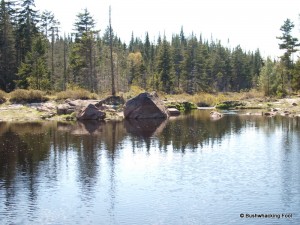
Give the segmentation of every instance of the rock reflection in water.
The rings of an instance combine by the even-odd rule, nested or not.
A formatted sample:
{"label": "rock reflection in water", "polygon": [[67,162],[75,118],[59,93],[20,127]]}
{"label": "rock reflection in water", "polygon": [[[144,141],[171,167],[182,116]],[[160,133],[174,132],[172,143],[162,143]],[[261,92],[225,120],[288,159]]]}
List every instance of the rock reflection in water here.
{"label": "rock reflection in water", "polygon": [[129,120],[125,120],[124,124],[127,132],[136,136],[146,138],[157,135],[161,133],[165,127],[167,123],[167,120],[165,119],[141,119],[143,120],[127,119]]}
{"label": "rock reflection in water", "polygon": [[86,121],[79,121],[73,124],[65,123],[58,123],[58,130],[63,131],[67,131],[74,135],[84,135],[101,133],[102,131],[102,126],[106,124],[102,121],[88,120]]}

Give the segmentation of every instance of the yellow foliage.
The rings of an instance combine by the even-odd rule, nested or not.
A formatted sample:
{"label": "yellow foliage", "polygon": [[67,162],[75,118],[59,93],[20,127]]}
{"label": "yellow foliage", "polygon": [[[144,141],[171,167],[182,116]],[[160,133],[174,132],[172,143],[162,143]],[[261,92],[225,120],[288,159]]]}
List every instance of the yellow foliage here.
{"label": "yellow foliage", "polygon": [[220,102],[238,100],[242,100],[254,98],[261,98],[263,97],[263,93],[256,90],[249,90],[251,91],[243,92],[236,92],[216,93],[213,94],[209,93],[205,93],[203,92],[192,95],[186,94],[186,93],[175,95],[167,95],[165,96],[168,100],[173,101],[178,101],[180,102],[185,101],[192,102],[196,104],[201,103],[203,103],[210,106],[214,106]]}
{"label": "yellow foliage", "polygon": [[56,99],[58,100],[67,99],[75,99],[73,100],[79,99],[83,99],[81,100],[88,99],[96,99],[99,97],[94,93],[92,93],[84,89],[77,86],[70,86],[68,87],[70,88],[65,91],[58,92],[56,95]]}
{"label": "yellow foliage", "polygon": [[129,53],[128,58],[128,63],[134,66],[134,67],[138,67],[141,66],[142,62],[142,56],[141,52],[136,52],[134,53]]}
{"label": "yellow foliage", "polygon": [[25,103],[42,102],[47,101],[48,99],[43,91],[37,90],[33,90],[17,89],[15,90],[9,94],[10,96],[10,101],[14,103]]}

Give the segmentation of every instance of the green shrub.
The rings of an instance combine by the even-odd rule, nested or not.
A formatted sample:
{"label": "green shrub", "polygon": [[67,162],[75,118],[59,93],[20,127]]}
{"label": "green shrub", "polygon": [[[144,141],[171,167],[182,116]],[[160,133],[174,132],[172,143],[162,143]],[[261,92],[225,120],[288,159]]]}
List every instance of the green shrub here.
{"label": "green shrub", "polygon": [[189,111],[195,109],[197,109],[197,105],[191,102],[183,102],[183,106],[185,110],[185,111]]}
{"label": "green shrub", "polygon": [[74,100],[79,99],[83,100],[90,99],[96,99],[97,97],[97,95],[86,90],[81,88],[75,88],[77,89],[63,91],[56,94],[56,98],[57,100],[74,99]]}
{"label": "green shrub", "polygon": [[224,103],[220,103],[216,105],[217,110],[218,109],[221,109],[226,110],[230,108],[230,105]]}
{"label": "green shrub", "polygon": [[195,103],[187,102],[172,102],[170,103],[169,103],[165,106],[168,108],[175,108],[180,111],[189,111],[195,109],[197,109],[197,105],[193,104]]}
{"label": "green shrub", "polygon": [[48,100],[48,98],[46,97],[44,92],[37,90],[29,90],[21,89],[17,89],[10,93],[10,102],[15,103],[35,103],[44,102]]}
{"label": "green shrub", "polygon": [[217,109],[221,109],[225,110],[230,109],[234,109],[239,107],[243,107],[245,104],[241,102],[237,101],[224,101],[224,102],[217,104],[216,107]]}

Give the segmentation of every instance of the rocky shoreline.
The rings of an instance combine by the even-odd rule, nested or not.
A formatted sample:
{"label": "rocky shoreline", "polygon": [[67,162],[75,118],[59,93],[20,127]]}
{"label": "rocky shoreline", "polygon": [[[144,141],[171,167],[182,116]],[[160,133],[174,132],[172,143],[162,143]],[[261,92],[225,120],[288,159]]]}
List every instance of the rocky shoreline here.
{"label": "rocky shoreline", "polygon": [[[0,121],[17,121],[21,122],[32,121],[53,120],[60,121],[69,121],[85,119],[89,119],[109,121],[109,120],[118,121],[124,120],[125,116],[130,114],[132,118],[144,118],[146,114],[135,110],[135,104],[143,105],[146,100],[139,100],[139,102],[134,102],[132,106],[128,106],[126,112],[125,105],[132,100],[126,101],[120,97],[110,96],[101,100],[74,100],[68,99],[62,102],[50,101],[39,103],[17,104],[4,103],[0,105]],[[286,98],[282,99],[265,101],[261,99],[249,99],[241,101],[229,101],[221,103],[222,107],[226,106],[226,110],[243,110],[244,115],[252,115],[272,117],[278,115],[293,118],[300,117],[300,97],[294,97],[292,98]],[[176,116],[180,114],[180,111],[173,107],[171,102],[165,101],[163,103],[168,108],[168,116]],[[156,116],[165,110],[162,107],[161,103],[163,102],[159,100],[157,94],[154,101],[156,105],[158,104],[160,108],[158,111],[154,111]],[[225,108],[218,110],[218,105],[215,107],[200,107],[197,109],[202,109],[217,110],[222,112]],[[128,113],[128,108],[132,108],[133,112]],[[149,108],[146,108],[147,113],[149,117]],[[217,117],[222,119],[222,116]]]}

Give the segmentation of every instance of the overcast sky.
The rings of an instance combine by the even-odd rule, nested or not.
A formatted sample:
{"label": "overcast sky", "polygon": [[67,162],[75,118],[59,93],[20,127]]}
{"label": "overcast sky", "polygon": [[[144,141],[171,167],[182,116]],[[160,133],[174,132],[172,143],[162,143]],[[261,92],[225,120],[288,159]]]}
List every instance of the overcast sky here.
{"label": "overcast sky", "polygon": [[109,9],[110,4],[112,8],[112,25],[115,32],[121,39],[127,43],[130,39],[133,30],[135,37],[139,37],[144,40],[145,32],[148,31],[151,41],[155,40],[160,32],[163,36],[164,32],[169,39],[173,33],[179,33],[182,25],[186,36],[194,32],[198,37],[201,33],[207,39],[211,38],[221,40],[222,45],[234,47],[240,44],[243,49],[253,51],[258,48],[264,56],[270,56],[274,57],[282,54],[278,48],[278,41],[275,37],[281,35],[280,28],[285,20],[289,18],[294,22],[295,26],[293,35],[300,39],[300,27],[299,22],[300,4],[300,0],[172,0],[82,0],[35,0],[37,9],[42,11],[46,9],[53,12],[58,20],[61,22],[61,30],[67,33],[72,31],[73,26],[77,14],[87,8],[97,22],[97,28],[103,32],[108,25]]}

